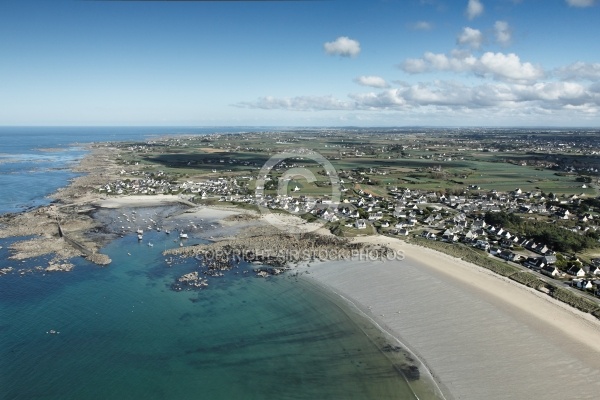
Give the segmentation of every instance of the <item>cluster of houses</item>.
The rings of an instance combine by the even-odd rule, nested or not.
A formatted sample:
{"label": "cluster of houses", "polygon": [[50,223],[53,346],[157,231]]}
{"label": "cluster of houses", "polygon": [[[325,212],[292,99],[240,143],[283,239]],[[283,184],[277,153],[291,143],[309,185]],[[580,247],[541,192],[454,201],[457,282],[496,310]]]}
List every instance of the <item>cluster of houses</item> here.
{"label": "cluster of houses", "polygon": [[[163,173],[159,173],[154,176],[146,174],[141,178],[137,179],[123,178],[103,185],[97,190],[101,193],[121,195],[146,194],[161,194],[180,193],[180,185],[169,182],[166,178]],[[126,173],[122,169],[121,174]]]}
{"label": "cluster of houses", "polygon": [[[362,190],[349,190],[344,187],[344,181],[339,182],[343,198],[335,205],[329,196],[312,196],[305,194],[297,186],[287,195],[257,195],[248,191],[248,183],[257,177],[251,176],[232,178],[214,178],[174,183],[162,172],[154,173],[140,173],[136,179],[127,178],[124,169],[121,173],[123,178],[104,185],[97,190],[110,194],[162,194],[187,193],[200,197],[254,204],[295,213],[309,212],[326,221],[335,222],[360,230],[372,226],[385,233],[403,236],[419,233],[427,239],[467,243],[507,261],[517,262],[552,277],[560,277],[564,272],[578,279],[600,276],[600,265],[593,265],[576,270],[562,272],[555,267],[556,259],[547,245],[514,235],[501,227],[489,226],[479,216],[487,212],[501,212],[525,214],[533,219],[538,217],[575,221],[573,231],[582,234],[589,230],[600,230],[600,218],[590,213],[572,214],[566,206],[579,204],[583,197],[574,195],[562,198],[547,198],[539,191],[524,191],[518,188],[510,192],[470,190],[458,195],[451,195],[429,190],[414,190],[396,187],[388,189],[387,197],[378,196]],[[515,247],[525,249],[518,252],[511,250]],[[586,289],[589,285],[586,280],[582,287]]]}
{"label": "cluster of houses", "polygon": [[[217,197],[231,200],[235,197],[237,200],[241,200],[240,196],[247,194],[248,189],[236,179],[212,178],[197,182],[189,180],[179,183],[173,183],[161,170],[157,173],[135,173],[143,176],[139,178],[127,178],[119,179],[105,184],[98,188],[98,192],[114,195],[144,195],[167,194],[178,194],[182,193],[196,195],[202,198]],[[122,170],[121,175],[127,176],[126,170]]]}
{"label": "cluster of houses", "polygon": [[[564,272],[556,267],[556,256],[547,244],[536,242],[530,238],[520,237],[500,227],[489,225],[479,217],[485,211],[522,212],[525,208],[528,214],[538,214],[556,219],[570,219],[583,223],[575,231],[582,233],[590,229],[600,229],[595,223],[600,219],[590,214],[572,215],[566,208],[528,203],[522,199],[533,199],[537,202],[544,199],[537,193],[525,193],[518,189],[509,193],[495,192],[480,196],[479,200],[464,196],[447,196],[434,193],[407,189],[391,189],[389,198],[377,197],[359,190],[354,197],[347,196],[337,207],[332,207],[328,199],[317,199],[304,196],[262,198],[262,205],[284,209],[291,204],[294,211],[308,211],[325,220],[333,222],[339,221],[346,226],[361,230],[373,225],[385,233],[403,236],[418,233],[424,238],[452,243],[461,242],[486,251],[504,260],[518,263],[551,277],[558,278],[569,276],[576,280],[586,278],[592,282],[591,278],[600,277],[600,262],[594,265],[573,267]],[[478,212],[465,212],[465,205],[474,203]],[[579,201],[575,195],[566,200],[571,203]],[[590,287],[586,282],[584,288]],[[598,287],[594,282],[592,287]]]}

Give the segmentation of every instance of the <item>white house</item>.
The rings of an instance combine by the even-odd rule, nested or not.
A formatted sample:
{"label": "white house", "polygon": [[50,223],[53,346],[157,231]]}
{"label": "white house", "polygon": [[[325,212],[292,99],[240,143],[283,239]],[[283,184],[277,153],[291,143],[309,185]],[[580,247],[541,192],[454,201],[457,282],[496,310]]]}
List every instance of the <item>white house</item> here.
{"label": "white house", "polygon": [[584,269],[578,266],[573,266],[566,272],[570,275],[572,275],[578,277],[584,277],[586,274]]}
{"label": "white house", "polygon": [[560,275],[560,271],[553,265],[547,265],[543,267],[542,266],[541,273],[543,274],[551,277],[555,277]]}
{"label": "white house", "polygon": [[600,266],[595,265],[591,265],[589,268],[589,272],[591,275],[600,276]]}
{"label": "white house", "polygon": [[398,235],[401,236],[407,236],[409,234],[409,230],[405,228],[402,228],[398,230]]}
{"label": "white house", "polygon": [[572,286],[581,289],[585,290],[586,289],[592,289],[593,285],[591,280],[578,279],[574,279],[572,282]]}
{"label": "white house", "polygon": [[359,229],[366,229],[367,225],[365,220],[361,219],[360,219],[356,221],[356,228]]}

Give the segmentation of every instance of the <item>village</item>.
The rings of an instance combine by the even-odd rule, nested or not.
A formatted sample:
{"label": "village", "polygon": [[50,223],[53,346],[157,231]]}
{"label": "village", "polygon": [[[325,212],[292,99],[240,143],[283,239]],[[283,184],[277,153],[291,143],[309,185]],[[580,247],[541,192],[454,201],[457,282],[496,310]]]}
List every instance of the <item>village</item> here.
{"label": "village", "polygon": [[[237,177],[223,176],[201,179],[189,179],[176,183],[162,171],[146,173],[140,170],[132,173],[122,169],[123,178],[100,186],[97,191],[106,195],[175,194],[197,203],[225,202],[250,207],[262,207],[277,211],[298,215],[305,219],[322,221],[335,235],[346,236],[367,235],[377,233],[409,239],[417,237],[429,240],[466,245],[511,264],[518,265],[593,295],[600,297],[600,257],[583,259],[576,250],[585,250],[591,244],[597,246],[600,235],[600,218],[590,210],[589,204],[597,206],[597,200],[576,195],[564,196],[548,195],[539,190],[485,191],[473,186],[457,195],[431,190],[412,189],[405,187],[387,187],[387,196],[375,195],[367,189],[357,189],[356,181],[365,182],[365,173],[358,169],[345,171],[337,184],[341,195],[338,203],[333,202],[330,194],[319,195],[305,194],[300,179],[295,185],[288,177],[286,193],[254,193],[253,183],[262,178],[268,187],[270,181],[275,184],[278,178],[272,176],[242,175]],[[556,243],[548,243],[494,222],[492,215],[520,215],[525,224],[529,221],[552,225],[557,228],[562,236],[568,235],[590,239],[580,248],[557,249]],[[298,167],[303,165],[291,163],[286,167]]]}

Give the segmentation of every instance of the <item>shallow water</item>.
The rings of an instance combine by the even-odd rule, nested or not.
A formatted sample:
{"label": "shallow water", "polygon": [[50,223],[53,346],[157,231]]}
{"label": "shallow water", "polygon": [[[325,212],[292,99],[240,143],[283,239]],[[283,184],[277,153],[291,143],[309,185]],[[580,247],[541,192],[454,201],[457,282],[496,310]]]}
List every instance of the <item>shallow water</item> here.
{"label": "shallow water", "polygon": [[[336,298],[290,276],[262,279],[243,273],[244,265],[221,278],[209,278],[209,287],[201,291],[174,292],[170,287],[176,278],[197,268],[197,260],[176,260],[169,268],[160,252],[180,244],[176,236],[154,231],[145,233],[141,243],[131,232],[102,249],[114,262],[104,269],[77,258],[73,272],[48,274],[38,271],[0,276],[0,399],[87,399],[126,398],[163,399],[177,398],[242,399],[413,399],[412,390],[393,364],[399,362],[398,356],[380,352],[383,342],[376,329],[336,302]],[[149,136],[180,133],[236,132],[239,128],[202,129],[140,128],[18,128],[2,127],[0,131],[0,186],[8,189],[0,192],[0,213],[14,212],[49,203],[47,196],[76,176],[70,169],[86,152],[76,144],[112,140],[141,140]],[[9,260],[11,239],[0,239],[0,268],[28,269],[47,266],[49,256],[24,262]],[[145,228],[146,222],[127,220],[107,212],[97,216],[116,232],[123,226]],[[185,226],[190,235],[189,243],[199,243],[211,236],[210,232],[197,233]],[[174,210],[164,206],[165,216]]]}
{"label": "shallow water", "polygon": [[[199,291],[174,292],[169,287],[177,277],[198,267],[195,259],[178,260],[168,268],[161,253],[162,249],[178,245],[167,235],[155,231],[145,233],[143,242],[139,243],[133,234],[112,242],[104,251],[114,260],[110,267],[100,268],[80,260],[71,273],[8,275],[0,278],[0,352],[0,398],[57,398],[66,399],[133,398],[160,399],[164,398],[257,399],[353,399],[413,399],[410,388],[385,356],[346,312],[310,286],[290,276],[262,279],[242,272],[250,265],[244,265],[221,278],[209,278],[209,287]],[[146,240],[154,242],[154,247],[146,246]],[[61,333],[48,334],[51,329]]]}

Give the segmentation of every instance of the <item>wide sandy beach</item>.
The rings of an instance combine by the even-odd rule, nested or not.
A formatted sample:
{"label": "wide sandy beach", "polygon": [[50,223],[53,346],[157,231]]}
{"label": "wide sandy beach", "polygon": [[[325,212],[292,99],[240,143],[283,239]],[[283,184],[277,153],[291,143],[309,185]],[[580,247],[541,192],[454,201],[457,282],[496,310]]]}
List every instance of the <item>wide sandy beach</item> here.
{"label": "wide sandy beach", "polygon": [[[403,261],[336,261],[312,263],[307,278],[333,291],[361,310],[379,326],[390,333],[417,355],[427,366],[448,398],[463,399],[596,399],[600,390],[600,322],[590,315],[582,313],[541,293],[494,274],[487,270],[432,250],[412,245],[394,238],[371,236],[356,240],[389,247],[406,255]],[[252,226],[265,218],[228,219],[233,215],[248,212],[226,207],[195,207],[173,217],[177,220],[200,219],[223,222],[221,237],[235,235],[240,228]],[[182,202],[177,196],[137,196],[102,199],[92,195],[78,198],[82,204],[93,204],[102,208],[162,206]],[[284,223],[323,234],[328,232],[292,216],[280,216]]]}
{"label": "wide sandy beach", "polygon": [[[596,399],[600,390],[600,321],[546,295],[474,265],[438,252],[393,238],[370,236],[354,239],[371,244],[386,245],[405,257],[400,261],[345,260],[311,263],[311,268],[299,267],[311,273],[302,275],[315,283],[335,292],[414,352],[428,368],[447,398],[464,399]],[[227,207],[200,207],[181,214],[178,218],[205,218],[224,221],[227,234],[235,234],[236,228],[264,223],[264,217],[239,222],[222,220],[232,215],[249,212]],[[152,198],[117,198],[98,204],[104,207],[125,207],[135,205],[158,205],[176,202],[176,198],[169,196]],[[317,226],[291,216],[282,216],[286,223],[309,230],[316,230]],[[322,229],[318,233],[329,233]]]}
{"label": "wide sandy beach", "polygon": [[437,252],[387,237],[367,237],[359,240],[385,244],[406,255],[403,261],[333,261],[310,264],[308,278],[329,288],[345,298],[417,354],[430,370],[442,389],[456,399],[596,399],[600,390],[600,322],[588,314],[582,313],[547,296],[473,265]]}

